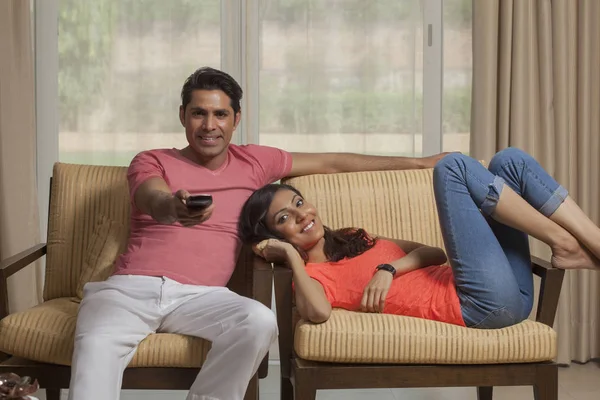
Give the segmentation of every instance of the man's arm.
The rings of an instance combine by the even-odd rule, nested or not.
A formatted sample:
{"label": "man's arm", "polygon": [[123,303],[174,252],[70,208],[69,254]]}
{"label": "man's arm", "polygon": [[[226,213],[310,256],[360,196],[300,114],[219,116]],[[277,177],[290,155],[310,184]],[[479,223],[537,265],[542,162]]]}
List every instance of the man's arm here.
{"label": "man's arm", "polygon": [[172,201],[173,197],[170,189],[164,179],[157,177],[151,177],[143,182],[137,189],[134,194],[134,202],[136,207],[142,212],[154,218],[157,222],[164,223],[171,223],[175,221],[168,222],[169,218],[169,211],[170,207],[167,205]]}
{"label": "man's arm", "polygon": [[288,176],[298,176],[316,174],[322,174],[365,171],[396,170],[433,168],[437,162],[448,153],[442,153],[432,156],[420,158],[409,157],[372,156],[350,153],[292,153],[292,167]]}

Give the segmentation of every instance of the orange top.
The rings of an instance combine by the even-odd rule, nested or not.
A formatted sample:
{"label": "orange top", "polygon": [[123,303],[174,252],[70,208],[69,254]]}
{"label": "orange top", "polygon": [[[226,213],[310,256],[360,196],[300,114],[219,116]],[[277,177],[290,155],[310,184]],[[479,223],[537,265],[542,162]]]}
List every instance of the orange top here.
{"label": "orange top", "polygon": [[[393,280],[385,302],[384,313],[391,314],[409,316],[445,322],[465,327],[451,269],[448,265],[426,267],[398,276]],[[389,263],[405,256],[405,252],[393,242],[379,239],[373,248],[356,257],[350,259],[346,258],[337,262],[313,263],[308,263],[305,268],[309,276],[322,284],[329,303],[334,307],[355,311],[359,310],[364,289],[373,276],[377,265],[384,263]]]}

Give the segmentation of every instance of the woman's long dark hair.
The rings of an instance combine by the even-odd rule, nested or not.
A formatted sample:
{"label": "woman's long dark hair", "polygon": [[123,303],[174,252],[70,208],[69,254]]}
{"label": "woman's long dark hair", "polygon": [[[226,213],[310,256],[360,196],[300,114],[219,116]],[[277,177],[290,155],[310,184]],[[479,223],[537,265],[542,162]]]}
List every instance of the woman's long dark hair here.
{"label": "woman's long dark hair", "polygon": [[[266,222],[266,215],[276,193],[280,190],[289,190],[303,198],[302,194],[294,187],[284,184],[269,184],[255,191],[248,199],[243,206],[239,222],[239,234],[243,244],[254,245],[265,239],[273,239],[284,240],[280,235],[268,229]],[[373,247],[377,240],[370,237],[364,229],[346,228],[335,230],[324,227],[324,251],[328,261],[335,262],[343,259],[356,257]],[[301,249],[297,249],[303,258],[307,259],[306,253]]]}

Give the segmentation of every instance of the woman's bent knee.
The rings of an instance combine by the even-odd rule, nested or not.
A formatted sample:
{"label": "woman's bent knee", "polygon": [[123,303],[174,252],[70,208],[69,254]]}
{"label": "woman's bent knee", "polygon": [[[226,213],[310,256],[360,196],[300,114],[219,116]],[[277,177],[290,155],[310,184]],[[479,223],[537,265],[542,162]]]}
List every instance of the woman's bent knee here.
{"label": "woman's bent knee", "polygon": [[433,181],[434,187],[439,187],[443,186],[449,176],[453,176],[459,180],[466,181],[466,173],[468,168],[473,168],[472,163],[477,161],[461,153],[450,153],[441,159],[434,168],[433,175]]}
{"label": "woman's bent knee", "polygon": [[495,154],[490,161],[488,169],[493,173],[497,174],[503,167],[510,163],[517,164],[523,163],[533,159],[529,154],[520,149],[512,147],[507,148],[502,150]]}
{"label": "woman's bent knee", "polygon": [[437,162],[434,168],[434,174],[436,170],[446,169],[455,167],[455,166],[465,162],[465,160],[471,160],[471,158],[461,153],[449,153]]}

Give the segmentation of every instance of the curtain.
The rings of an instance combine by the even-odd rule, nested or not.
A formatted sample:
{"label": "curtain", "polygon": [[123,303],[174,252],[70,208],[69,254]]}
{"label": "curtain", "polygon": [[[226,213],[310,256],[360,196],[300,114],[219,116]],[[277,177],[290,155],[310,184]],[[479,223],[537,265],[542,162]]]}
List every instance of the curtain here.
{"label": "curtain", "polygon": [[[29,1],[13,0],[2,0],[0,4],[0,81],[0,259],[5,259],[38,243],[39,239],[38,201],[36,191],[36,142],[35,119],[34,72],[31,27],[31,13]],[[9,278],[8,298],[11,312],[20,311],[35,305],[41,300],[42,276],[41,267],[36,263]]]}
{"label": "curtain", "polygon": [[[562,184],[569,190],[572,197],[596,224],[600,224],[600,120],[600,46],[600,3],[595,0],[498,0],[480,1],[473,1],[473,78],[471,134],[471,149],[474,157],[489,160],[495,152],[509,146],[519,147],[529,152]],[[563,285],[555,327],[558,333],[558,363],[569,364],[572,360],[583,362],[600,356],[600,273],[593,271],[567,271]],[[533,240],[532,252],[549,259],[549,248]]]}

